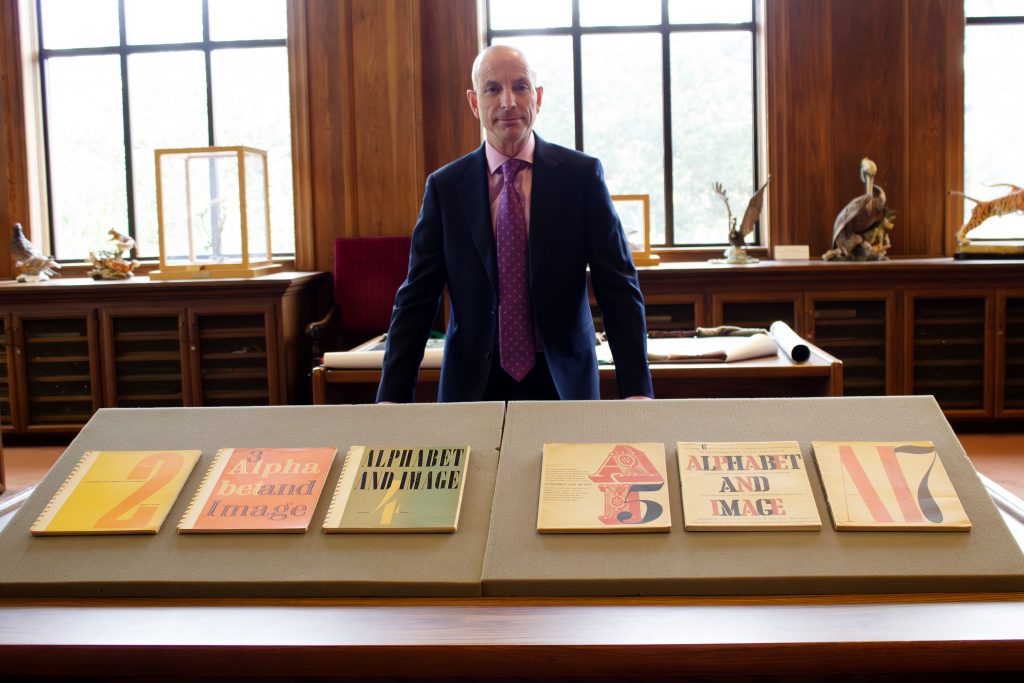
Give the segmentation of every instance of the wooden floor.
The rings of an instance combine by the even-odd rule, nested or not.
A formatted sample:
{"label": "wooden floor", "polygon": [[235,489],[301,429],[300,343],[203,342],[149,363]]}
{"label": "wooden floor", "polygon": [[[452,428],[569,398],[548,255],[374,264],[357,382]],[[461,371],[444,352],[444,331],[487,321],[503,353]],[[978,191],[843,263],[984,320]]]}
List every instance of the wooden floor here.
{"label": "wooden floor", "polygon": [[[962,445],[978,471],[1024,500],[1024,433],[964,433],[958,435]],[[3,446],[7,491],[0,498],[5,498],[39,481],[65,449],[64,446],[18,447]]]}

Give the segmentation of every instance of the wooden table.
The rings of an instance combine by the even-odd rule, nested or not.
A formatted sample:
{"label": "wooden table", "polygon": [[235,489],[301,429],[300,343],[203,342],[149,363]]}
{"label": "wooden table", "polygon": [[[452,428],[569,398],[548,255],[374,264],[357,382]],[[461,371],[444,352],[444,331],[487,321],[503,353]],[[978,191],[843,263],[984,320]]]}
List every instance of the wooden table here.
{"label": "wooden table", "polygon": [[[843,395],[843,370],[841,361],[816,346],[808,344],[812,354],[807,362],[795,363],[781,352],[774,356],[727,363],[651,363],[651,370],[655,397],[663,398],[827,397]],[[312,371],[313,403],[317,405],[332,403],[373,403],[380,378],[380,369],[338,369],[319,366]],[[439,369],[420,369],[415,400],[422,402],[435,402],[440,374]],[[614,365],[606,365],[599,368],[602,399],[618,399]]]}
{"label": "wooden table", "polygon": [[[959,594],[780,596],[732,598],[496,599],[288,600],[0,600],[0,661],[5,675],[36,676],[381,676],[559,677],[572,675],[634,677],[772,673],[776,675],[899,672],[971,671],[984,672],[1019,670],[1024,662],[1024,594]],[[1024,503],[986,480],[986,485],[1019,543],[1024,543]]]}

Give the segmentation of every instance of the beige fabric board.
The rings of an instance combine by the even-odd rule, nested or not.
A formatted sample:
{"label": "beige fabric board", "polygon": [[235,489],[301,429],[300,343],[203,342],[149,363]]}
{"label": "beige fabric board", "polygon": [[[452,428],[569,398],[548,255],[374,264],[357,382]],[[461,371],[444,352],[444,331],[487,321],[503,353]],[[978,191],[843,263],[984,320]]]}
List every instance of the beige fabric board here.
{"label": "beige fabric board", "polygon": [[[483,577],[483,594],[491,596],[794,594],[1008,591],[1024,591],[1024,558],[933,397],[874,397],[870,398],[742,399],[536,403],[511,403],[507,411]],[[969,532],[834,532],[811,450],[811,440],[932,440],[975,527]],[[684,532],[675,445],[677,441],[766,441],[797,440],[803,453],[823,524],[821,531]],[[539,534],[535,532],[542,447],[545,442],[665,442],[673,529],[668,533],[626,534]]]}
{"label": "beige fabric board", "polygon": [[[156,596],[239,597],[399,596],[478,596],[504,410],[502,402],[473,404],[223,408],[105,409],[96,413],[0,535],[0,595],[44,597]],[[351,444],[470,444],[472,454],[457,534],[323,534],[320,529],[340,471],[342,458]],[[243,446],[260,447],[337,446],[338,454],[307,534],[176,534],[175,527],[218,448]],[[86,449],[142,450],[160,448],[202,448],[202,455],[159,533],[154,536],[89,536],[31,537],[29,527]]]}

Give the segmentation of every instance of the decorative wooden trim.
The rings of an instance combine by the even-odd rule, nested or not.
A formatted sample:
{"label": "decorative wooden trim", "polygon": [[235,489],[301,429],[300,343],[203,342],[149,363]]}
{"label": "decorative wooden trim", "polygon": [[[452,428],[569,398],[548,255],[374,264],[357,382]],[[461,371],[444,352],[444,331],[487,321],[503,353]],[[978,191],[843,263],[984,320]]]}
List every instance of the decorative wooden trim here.
{"label": "decorative wooden trim", "polygon": [[948,3],[945,25],[946,82],[945,101],[945,138],[947,142],[943,156],[944,170],[948,186],[945,198],[945,248],[944,255],[953,255],[956,247],[955,234],[963,223],[964,202],[962,196],[948,194],[949,190],[964,191],[964,146],[965,142],[964,123],[964,97],[965,79],[963,58],[965,45],[965,18],[963,2],[956,0]]}
{"label": "decorative wooden trim", "polygon": [[297,270],[314,270],[317,258],[313,218],[313,186],[311,154],[311,126],[309,106],[308,24],[305,0],[289,0],[287,4],[287,19],[288,23],[287,44],[289,67],[293,190],[294,202],[295,262]]}
{"label": "decorative wooden trim", "polygon": [[32,228],[28,210],[26,144],[20,29],[20,2],[0,2],[0,90],[0,168],[0,278],[7,279],[13,277],[13,265],[8,236],[11,225],[16,222],[22,223],[29,232]]}

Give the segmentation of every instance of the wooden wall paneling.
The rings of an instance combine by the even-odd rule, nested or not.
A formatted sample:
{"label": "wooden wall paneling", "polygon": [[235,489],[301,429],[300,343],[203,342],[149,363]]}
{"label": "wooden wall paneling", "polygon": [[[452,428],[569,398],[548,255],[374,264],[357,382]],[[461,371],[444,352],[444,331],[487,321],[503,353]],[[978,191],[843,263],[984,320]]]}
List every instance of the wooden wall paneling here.
{"label": "wooden wall paneling", "polygon": [[[944,106],[947,113],[945,123],[945,145],[943,159],[948,186],[945,190],[964,190],[964,57],[965,17],[963,3],[958,0],[947,0],[944,4],[945,14],[944,30],[945,62],[945,99]],[[961,196],[945,194],[944,255],[951,256],[956,248],[955,233],[963,223],[964,200]]]}
{"label": "wooden wall paneling", "polygon": [[773,178],[772,200],[769,206],[772,243],[777,244],[809,244],[812,255],[822,254],[829,246],[832,222],[836,213],[833,188],[831,91],[831,3],[818,0],[766,0],[767,102],[769,170]]}
{"label": "wooden wall paneling", "polygon": [[428,174],[460,156],[470,152],[481,143],[481,131],[479,122],[471,113],[465,98],[465,91],[471,87],[470,74],[473,62],[481,47],[478,25],[478,0],[420,0],[421,71],[422,75],[424,171]]}
{"label": "wooden wall paneling", "polygon": [[287,4],[287,38],[291,127],[292,164],[295,240],[295,268],[301,271],[315,270],[317,254],[313,220],[313,176],[311,164],[311,134],[309,78],[307,3],[303,0],[290,0]]}
{"label": "wooden wall paneling", "polygon": [[833,0],[831,17],[833,86],[831,105],[834,129],[832,162],[836,193],[832,214],[833,218],[848,201],[866,191],[859,175],[860,160],[865,156],[876,162],[879,170],[876,182],[885,188],[889,205],[899,212],[892,236],[892,255],[907,254],[905,236],[914,219],[908,215],[905,169],[907,150],[905,133],[906,123],[905,50],[906,20],[903,3],[890,0],[862,0],[858,2]]}
{"label": "wooden wall paneling", "polygon": [[29,218],[27,185],[29,180],[25,152],[26,148],[23,87],[19,22],[20,3],[9,0],[0,4],[0,101],[0,180],[0,278],[7,279],[13,277],[13,265],[10,250],[9,229],[14,222],[21,222],[29,232],[32,228]]}
{"label": "wooden wall paneling", "polygon": [[333,264],[333,241],[335,237],[357,235],[358,197],[355,182],[355,143],[350,3],[333,0],[307,0],[306,9],[310,134],[310,157],[313,236],[316,270],[331,271]]}
{"label": "wooden wall paneling", "polygon": [[408,234],[417,216],[425,178],[421,135],[423,126],[421,102],[419,4],[408,0],[352,0],[352,31],[354,124],[357,172],[355,178],[360,201],[354,233],[360,236]]}
{"label": "wooden wall paneling", "polygon": [[[952,171],[948,158],[954,141],[950,129],[956,125],[950,119],[958,119],[962,130],[962,109],[955,112],[947,106],[950,88],[962,88],[962,78],[950,80],[948,43],[935,37],[959,32],[955,26],[963,21],[962,3],[952,3],[945,0],[921,0],[907,4],[908,61],[907,80],[910,91],[907,169],[909,180],[905,197],[907,222],[902,225],[898,215],[896,231],[904,248],[900,254],[941,256],[947,253],[947,243],[951,234],[946,214],[951,208],[947,192],[962,184],[948,175]],[[962,158],[962,134],[955,155]]]}

